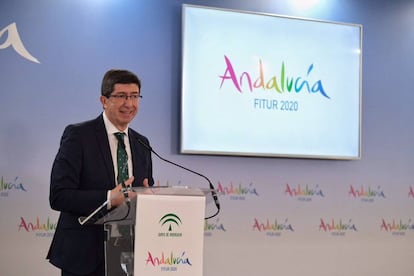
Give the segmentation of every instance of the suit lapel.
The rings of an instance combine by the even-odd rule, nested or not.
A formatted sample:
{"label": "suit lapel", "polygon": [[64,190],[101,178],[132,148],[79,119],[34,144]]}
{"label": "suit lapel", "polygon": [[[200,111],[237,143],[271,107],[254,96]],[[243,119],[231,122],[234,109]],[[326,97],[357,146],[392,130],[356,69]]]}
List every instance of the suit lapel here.
{"label": "suit lapel", "polygon": [[[101,153],[105,166],[108,179],[110,180],[110,187],[114,187],[113,186],[115,182],[115,175],[114,171],[112,158],[106,129],[104,123],[102,115],[101,115],[94,121],[96,121],[95,128],[95,133],[97,144]],[[98,172],[96,173],[100,173],[102,172]]]}
{"label": "suit lapel", "polygon": [[137,151],[136,142],[133,140],[136,139],[133,132],[129,129],[128,128],[129,145],[130,143],[131,153],[131,157],[133,166],[133,170],[132,175],[134,175],[135,176],[137,172],[136,169],[138,161],[137,161],[135,157],[137,156],[136,153]]}

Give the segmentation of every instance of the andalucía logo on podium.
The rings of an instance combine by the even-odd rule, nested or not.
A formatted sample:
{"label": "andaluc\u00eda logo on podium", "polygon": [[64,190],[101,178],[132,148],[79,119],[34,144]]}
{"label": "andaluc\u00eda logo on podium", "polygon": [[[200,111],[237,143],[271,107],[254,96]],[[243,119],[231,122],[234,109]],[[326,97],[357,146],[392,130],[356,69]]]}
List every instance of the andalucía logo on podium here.
{"label": "andaluc\u00eda logo on podium", "polygon": [[175,230],[177,228],[179,228],[182,223],[182,222],[179,216],[173,213],[168,213],[161,217],[159,221],[159,225],[160,224],[162,229],[167,230],[167,231],[160,232],[158,235],[160,237],[182,237],[182,233]]}

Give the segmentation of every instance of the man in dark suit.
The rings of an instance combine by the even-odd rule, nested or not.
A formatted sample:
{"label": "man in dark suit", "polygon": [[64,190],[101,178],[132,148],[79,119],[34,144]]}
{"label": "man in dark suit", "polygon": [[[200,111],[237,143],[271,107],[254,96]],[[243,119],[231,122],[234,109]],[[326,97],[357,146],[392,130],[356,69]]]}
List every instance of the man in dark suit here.
{"label": "man in dark suit", "polygon": [[[122,186],[117,181],[118,170],[117,165],[117,139],[114,134],[118,132],[124,133],[124,139],[129,177],[123,184],[127,186],[152,186],[154,182],[152,174],[152,163],[150,151],[142,145],[139,141],[149,145],[148,139],[128,127],[137,113],[140,100],[141,83],[136,75],[126,70],[109,70],[103,78],[100,98],[104,111],[95,119],[81,123],[67,126],[62,136],[59,150],[54,161],[51,174],[50,193],[50,202],[51,208],[60,212],[58,223],[47,257],[51,263],[62,270],[62,276],[76,275],[103,276],[105,271],[104,252],[104,231],[103,226],[93,225],[80,225],[77,219],[81,216],[86,216],[107,200],[109,200],[107,211],[120,205],[124,202],[125,198],[121,191]],[[131,198],[135,194],[130,192]]]}

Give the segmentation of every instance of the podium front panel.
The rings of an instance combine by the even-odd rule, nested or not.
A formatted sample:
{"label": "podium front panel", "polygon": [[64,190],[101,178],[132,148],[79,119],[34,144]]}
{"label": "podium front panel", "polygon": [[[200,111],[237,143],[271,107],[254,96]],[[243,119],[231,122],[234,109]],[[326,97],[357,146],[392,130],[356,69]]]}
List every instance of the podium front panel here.
{"label": "podium front panel", "polygon": [[204,230],[205,196],[173,195],[153,195],[139,194],[137,200],[135,235],[134,268],[134,275],[141,275],[150,276],[163,275],[196,276],[201,276],[203,269],[203,248]]}

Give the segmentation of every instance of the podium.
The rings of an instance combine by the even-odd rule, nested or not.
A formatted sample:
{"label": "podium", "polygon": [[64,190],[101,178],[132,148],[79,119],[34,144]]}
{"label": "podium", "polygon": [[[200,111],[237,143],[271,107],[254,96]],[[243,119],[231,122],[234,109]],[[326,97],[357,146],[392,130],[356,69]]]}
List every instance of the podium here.
{"label": "podium", "polygon": [[177,187],[152,187],[148,188],[134,188],[137,196],[101,217],[96,217],[101,213],[98,209],[107,208],[105,203],[87,218],[80,220],[81,224],[90,223],[103,224],[106,235],[105,248],[106,276],[118,276],[122,275],[149,276],[165,275],[194,276],[201,276],[203,271],[203,255],[204,221],[206,199],[205,195],[210,192],[195,188]]}

